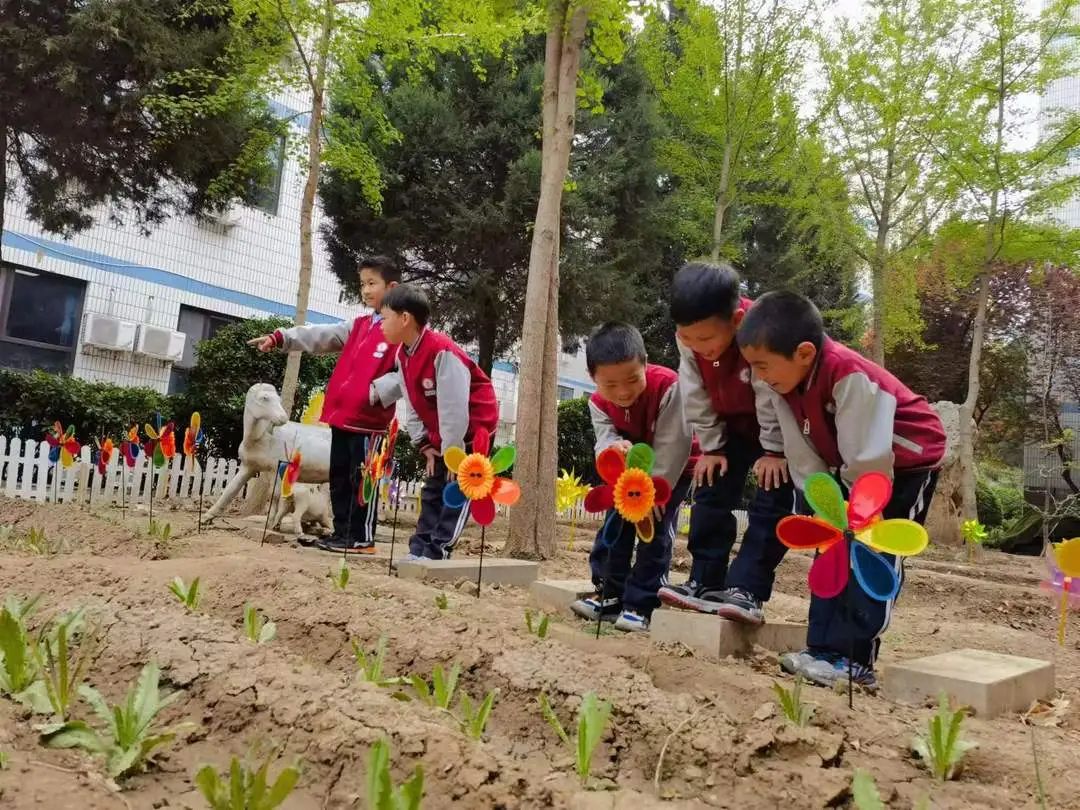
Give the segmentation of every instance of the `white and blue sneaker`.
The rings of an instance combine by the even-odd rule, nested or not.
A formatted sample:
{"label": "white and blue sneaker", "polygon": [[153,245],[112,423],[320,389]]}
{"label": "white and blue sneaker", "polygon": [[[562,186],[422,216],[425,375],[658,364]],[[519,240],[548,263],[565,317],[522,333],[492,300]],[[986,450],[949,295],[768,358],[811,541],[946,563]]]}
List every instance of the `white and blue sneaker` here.
{"label": "white and blue sneaker", "polygon": [[873,668],[857,662],[851,661],[844,656],[831,653],[813,654],[813,660],[805,664],[798,672],[809,681],[821,687],[832,688],[838,683],[845,683],[850,679],[855,684],[870,692],[875,692],[879,686]]}
{"label": "white and blue sneaker", "polygon": [[619,615],[621,608],[621,599],[613,597],[601,600],[599,593],[573,602],[570,606],[570,610],[576,615],[589,621],[597,621],[599,617],[604,621],[614,621]]}
{"label": "white and blue sneaker", "polygon": [[410,552],[405,555],[404,557],[393,560],[390,565],[391,569],[396,570],[399,562],[409,562],[423,559],[422,555],[417,555]]}
{"label": "white and blue sneaker", "polygon": [[637,612],[632,610],[623,610],[614,623],[615,629],[628,632],[647,632],[649,628],[649,619]]}
{"label": "white and blue sneaker", "polygon": [[780,665],[783,672],[793,675],[803,675],[805,668],[816,660],[815,656],[806,649],[796,652],[789,652],[780,656]]}

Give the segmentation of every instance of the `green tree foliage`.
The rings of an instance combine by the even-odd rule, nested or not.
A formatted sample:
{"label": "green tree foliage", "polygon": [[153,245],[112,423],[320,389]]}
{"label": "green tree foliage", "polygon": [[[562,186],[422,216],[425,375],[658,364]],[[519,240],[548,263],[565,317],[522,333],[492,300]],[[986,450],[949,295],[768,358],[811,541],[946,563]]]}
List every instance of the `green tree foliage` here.
{"label": "green tree foliage", "polygon": [[595,440],[590,417],[587,396],[560,402],[558,409],[558,465],[560,470],[574,471],[585,483],[600,484],[595,471],[594,456],[594,446]]}
{"label": "green tree foliage", "polygon": [[129,215],[146,228],[176,211],[195,213],[222,208],[234,199],[247,199],[270,168],[264,156],[280,127],[260,94],[235,82],[237,66],[231,56],[232,20],[229,3],[202,0],[26,0],[2,5],[0,23],[0,216],[4,200],[16,193],[25,201],[29,215],[48,230],[68,234],[88,227],[94,220],[93,206],[109,202],[112,220]]}

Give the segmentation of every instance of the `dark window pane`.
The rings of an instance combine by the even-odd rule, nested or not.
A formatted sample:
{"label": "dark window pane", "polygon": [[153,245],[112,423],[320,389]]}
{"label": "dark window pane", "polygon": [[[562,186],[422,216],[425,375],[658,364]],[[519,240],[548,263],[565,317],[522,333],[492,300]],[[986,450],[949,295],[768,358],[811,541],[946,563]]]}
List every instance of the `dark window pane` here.
{"label": "dark window pane", "polygon": [[37,369],[47,372],[65,374],[71,371],[73,355],[70,351],[61,349],[56,350],[0,340],[0,366],[7,368],[25,371],[30,371]]}
{"label": "dark window pane", "polygon": [[189,369],[194,366],[196,358],[196,347],[203,340],[213,336],[222,327],[242,319],[181,305],[178,321],[177,330],[185,333],[187,337],[182,360],[178,363],[174,364],[174,368]]}
{"label": "dark window pane", "polygon": [[85,284],[81,281],[47,274],[30,274],[10,270],[13,276],[11,298],[8,309],[7,336],[65,347],[73,347],[79,332],[79,317]]}
{"label": "dark window pane", "polygon": [[180,369],[175,366],[171,370],[168,394],[173,395],[185,392],[189,385],[189,381],[190,371],[186,369]]}
{"label": "dark window pane", "polygon": [[266,182],[258,185],[254,193],[253,206],[271,215],[276,215],[278,210],[285,155],[285,140],[282,138],[271,147],[268,155],[270,167]]}

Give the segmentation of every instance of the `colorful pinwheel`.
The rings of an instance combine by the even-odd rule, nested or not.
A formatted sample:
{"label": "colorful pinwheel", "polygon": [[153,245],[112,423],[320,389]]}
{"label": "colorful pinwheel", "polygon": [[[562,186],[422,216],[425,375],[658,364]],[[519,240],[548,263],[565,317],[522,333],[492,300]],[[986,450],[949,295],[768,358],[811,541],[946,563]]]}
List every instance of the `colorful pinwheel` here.
{"label": "colorful pinwheel", "polygon": [[50,447],[48,456],[50,463],[54,464],[58,462],[65,468],[70,467],[74,462],[81,449],[81,445],[75,437],[75,426],[71,425],[65,430],[61,422],[57,421],[46,431],[45,438]]}
{"label": "colorful pinwheel", "polygon": [[97,448],[94,461],[101,476],[105,476],[114,451],[114,444],[112,439],[107,437],[101,440],[95,440]]}
{"label": "colorful pinwheel", "polygon": [[1058,637],[1059,645],[1064,645],[1066,625],[1069,605],[1080,606],[1080,583],[1073,580],[1080,580],[1080,538],[1074,538],[1051,545],[1051,554],[1047,554],[1047,562],[1050,572],[1050,579],[1042,584],[1044,588],[1059,594],[1059,614]]}
{"label": "colorful pinwheel", "polygon": [[166,461],[172,459],[176,453],[176,447],[175,424],[171,420],[162,426],[158,417],[159,426],[157,430],[148,423],[144,425],[144,431],[148,438],[142,445],[148,457],[152,457],[154,466],[159,468],[165,465]]}
{"label": "colorful pinwheel", "polygon": [[368,504],[376,494],[379,481],[389,477],[393,466],[393,453],[398,431],[398,423],[395,417],[391,422],[385,435],[379,435],[373,438],[370,444],[368,453],[362,468],[362,477],[357,496],[357,500],[360,505]]}
{"label": "colorful pinwheel", "polygon": [[520,486],[511,479],[497,476],[513,465],[516,455],[514,447],[510,445],[501,448],[489,460],[490,436],[486,430],[478,428],[473,439],[473,452],[467,455],[461,447],[447,447],[443,455],[447,468],[456,475],[455,479],[444,488],[443,498],[446,505],[451,508],[462,508],[468,503],[472,517],[482,526],[490,525],[494,520],[496,513],[496,504],[510,506],[517,502],[521,494]]}
{"label": "colorful pinwheel", "polygon": [[563,469],[556,481],[556,508],[559,513],[573,508],[579,500],[587,496],[592,488],[588,485],[582,483],[580,476]]}
{"label": "colorful pinwheel", "polygon": [[191,413],[189,425],[186,429],[183,441],[183,452],[189,459],[194,460],[205,442],[205,435],[201,427],[201,417],[198,411]]}
{"label": "colorful pinwheel", "polygon": [[626,521],[635,525],[638,538],[643,542],[652,542],[655,530],[653,515],[653,507],[664,507],[672,497],[671,487],[665,479],[650,475],[655,459],[654,451],[646,444],[640,443],[632,446],[627,455],[611,446],[597,455],[596,468],[605,484],[592,489],[585,498],[585,510],[591,512],[605,512],[613,508]]}
{"label": "colorful pinwheel", "polygon": [[880,473],[868,473],[859,477],[852,486],[849,501],[845,503],[841,489],[832,477],[823,473],[816,473],[807,478],[804,495],[817,517],[789,516],[779,522],[776,535],[787,548],[820,552],[811,566],[808,578],[810,590],[816,596],[827,599],[836,597],[846,589],[851,573],[867,595],[876,600],[885,602],[893,598],[899,590],[900,582],[893,564],[878,552],[907,557],[921,553],[928,544],[928,535],[922,526],[910,520],[898,519],[882,520],[880,514],[892,496],[892,484],[888,477]]}
{"label": "colorful pinwheel", "polygon": [[302,453],[297,449],[292,454],[289,462],[279,462],[279,476],[281,479],[281,496],[286,499],[292,495],[294,485],[299,479],[302,460]]}
{"label": "colorful pinwheel", "polygon": [[125,438],[121,443],[121,453],[128,468],[134,468],[141,449],[141,442],[137,425],[132,425],[129,430]]}

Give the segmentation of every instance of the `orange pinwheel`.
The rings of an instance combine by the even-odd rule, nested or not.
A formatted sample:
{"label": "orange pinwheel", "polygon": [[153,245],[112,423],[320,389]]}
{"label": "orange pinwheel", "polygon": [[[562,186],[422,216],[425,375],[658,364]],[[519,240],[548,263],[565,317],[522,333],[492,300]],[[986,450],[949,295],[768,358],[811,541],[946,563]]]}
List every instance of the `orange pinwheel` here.
{"label": "orange pinwheel", "polygon": [[100,475],[105,475],[114,450],[114,444],[112,438],[106,438],[102,440],[96,440],[97,450],[95,454],[96,458],[94,460]]}
{"label": "orange pinwheel", "polygon": [[521,493],[519,485],[510,478],[499,477],[498,473],[503,472],[512,467],[516,457],[515,448],[511,445],[503,446],[489,459],[490,435],[485,429],[479,428],[473,438],[473,452],[467,455],[461,447],[449,447],[444,453],[444,460],[448,469],[455,474],[455,479],[444,488],[443,497],[444,503],[451,508],[463,508],[468,502],[471,516],[482,526],[491,525],[496,515],[496,504],[511,506],[519,500]]}
{"label": "orange pinwheel", "polygon": [[49,461],[55,465],[58,461],[66,468],[70,467],[81,450],[81,445],[74,436],[75,428],[72,424],[65,430],[61,422],[57,421],[46,432],[45,439],[50,446]]}
{"label": "orange pinwheel", "polygon": [[605,484],[590,490],[585,499],[585,510],[591,512],[605,512],[613,508],[622,519],[634,525],[639,539],[647,543],[653,540],[655,529],[653,514],[654,507],[667,505],[672,495],[671,486],[664,478],[650,475],[655,462],[655,455],[650,445],[639,443],[632,446],[629,452],[625,454],[613,447],[608,447],[599,454],[596,461],[596,469]]}
{"label": "orange pinwheel", "polygon": [[201,417],[198,411],[191,413],[189,426],[185,431],[183,443],[183,451],[186,456],[193,459],[201,448],[205,440],[205,435],[201,427]]}
{"label": "orange pinwheel", "polygon": [[282,481],[281,486],[281,494],[283,498],[289,498],[292,494],[294,485],[299,479],[302,460],[302,453],[297,449],[292,455],[288,462],[279,461],[279,475]]}

